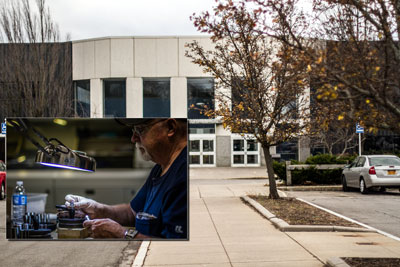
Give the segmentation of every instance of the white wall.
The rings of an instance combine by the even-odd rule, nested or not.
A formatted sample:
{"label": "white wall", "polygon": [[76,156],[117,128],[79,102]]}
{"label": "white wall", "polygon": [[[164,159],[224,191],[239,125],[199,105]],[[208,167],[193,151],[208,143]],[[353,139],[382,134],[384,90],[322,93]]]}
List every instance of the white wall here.
{"label": "white wall", "polygon": [[142,78],[159,77],[171,77],[171,117],[187,118],[187,77],[209,77],[210,75],[203,72],[201,68],[194,64],[185,55],[186,49],[185,44],[196,40],[207,49],[211,49],[212,43],[208,37],[107,37],[73,42],[73,80],[91,80],[91,117],[103,117],[103,95],[102,80],[110,78],[126,78],[127,99],[126,112],[127,117],[143,117],[143,83]]}

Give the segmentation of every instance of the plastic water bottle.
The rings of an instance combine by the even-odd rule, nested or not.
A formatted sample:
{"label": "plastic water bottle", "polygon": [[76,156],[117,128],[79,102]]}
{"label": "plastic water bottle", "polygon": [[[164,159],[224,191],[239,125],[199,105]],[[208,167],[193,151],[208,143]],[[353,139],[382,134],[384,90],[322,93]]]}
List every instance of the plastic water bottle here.
{"label": "plastic water bottle", "polygon": [[27,208],[27,196],[25,193],[25,189],[23,186],[23,182],[21,181],[17,181],[15,189],[13,195],[12,200],[13,198],[13,210],[12,208],[13,213],[12,216],[14,225],[22,225],[24,222],[24,215],[26,214]]}

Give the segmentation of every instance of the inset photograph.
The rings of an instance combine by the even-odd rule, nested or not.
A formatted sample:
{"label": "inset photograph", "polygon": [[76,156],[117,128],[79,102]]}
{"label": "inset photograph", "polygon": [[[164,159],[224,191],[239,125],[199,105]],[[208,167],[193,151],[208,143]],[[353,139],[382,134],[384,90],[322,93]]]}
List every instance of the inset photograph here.
{"label": "inset photograph", "polygon": [[41,118],[7,118],[6,151],[7,179],[7,210],[6,214],[7,226],[7,239],[12,240],[183,240],[188,240],[188,184],[187,119],[173,118]]}

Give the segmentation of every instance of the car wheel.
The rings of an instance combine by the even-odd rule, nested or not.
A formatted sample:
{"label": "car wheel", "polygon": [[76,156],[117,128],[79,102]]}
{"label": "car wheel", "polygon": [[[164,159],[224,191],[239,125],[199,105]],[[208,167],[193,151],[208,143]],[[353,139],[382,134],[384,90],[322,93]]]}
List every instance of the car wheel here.
{"label": "car wheel", "polygon": [[361,178],[360,181],[360,193],[365,194],[369,193],[368,192],[368,190],[366,186],[365,182],[363,178]]}
{"label": "car wheel", "polygon": [[3,200],[5,197],[5,186],[3,182],[1,185],[0,200]]}
{"label": "car wheel", "polygon": [[343,174],[342,179],[342,189],[344,192],[348,192],[349,190],[349,188],[348,188],[345,176]]}

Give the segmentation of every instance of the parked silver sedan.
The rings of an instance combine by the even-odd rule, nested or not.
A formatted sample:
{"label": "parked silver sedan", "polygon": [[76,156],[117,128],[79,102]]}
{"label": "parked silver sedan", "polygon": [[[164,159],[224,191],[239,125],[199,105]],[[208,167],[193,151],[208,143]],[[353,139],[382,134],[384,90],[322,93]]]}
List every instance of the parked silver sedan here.
{"label": "parked silver sedan", "polygon": [[397,156],[385,155],[365,155],[357,157],[350,165],[346,165],[342,173],[342,185],[343,191],[348,191],[348,187],[359,188],[360,192],[364,194],[368,192],[368,190],[375,187],[380,189],[382,191],[389,187],[394,188],[400,188],[400,160]]}

